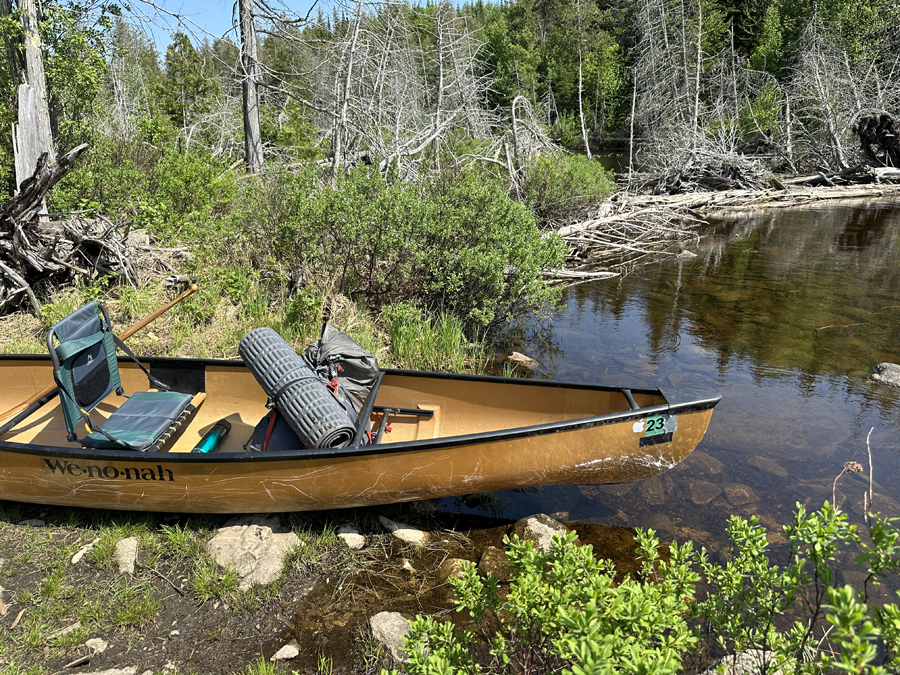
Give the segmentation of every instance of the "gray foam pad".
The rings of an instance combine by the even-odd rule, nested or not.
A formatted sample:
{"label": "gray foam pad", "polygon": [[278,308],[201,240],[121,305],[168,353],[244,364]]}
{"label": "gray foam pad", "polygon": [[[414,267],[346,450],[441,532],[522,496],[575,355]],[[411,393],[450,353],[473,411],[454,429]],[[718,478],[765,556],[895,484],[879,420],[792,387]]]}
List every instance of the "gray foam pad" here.
{"label": "gray foam pad", "polygon": [[239,353],[243,361],[300,439],[310,448],[334,448],[345,447],[351,443],[355,434],[355,428],[346,411],[316,374],[282,337],[270,328],[259,328],[248,333],[239,344]]}

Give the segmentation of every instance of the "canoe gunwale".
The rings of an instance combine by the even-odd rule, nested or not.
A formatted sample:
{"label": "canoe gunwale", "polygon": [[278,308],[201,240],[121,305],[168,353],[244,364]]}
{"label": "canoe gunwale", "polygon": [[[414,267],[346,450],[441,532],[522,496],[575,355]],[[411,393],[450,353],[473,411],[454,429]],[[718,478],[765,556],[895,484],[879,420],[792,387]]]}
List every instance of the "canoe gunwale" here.
{"label": "canoe gunwale", "polygon": [[[673,415],[690,413],[714,408],[721,396],[713,393],[698,393],[673,390],[667,393],[659,389],[650,389],[504,377],[382,369],[378,382],[386,375],[474,381],[531,386],[618,392],[629,390],[633,393],[662,396],[668,403],[595,416],[528,426],[462,435],[376,445],[359,445],[362,434],[359,430],[352,446],[341,448],[324,448],[284,451],[216,453],[203,454],[155,452],[149,453],[121,450],[100,450],[89,448],[24,444],[0,440],[0,449],[9,452],[83,459],[156,463],[164,458],[167,463],[195,463],[208,464],[242,462],[260,462],[392,454],[463,446],[488,442],[501,442],[536,436],[563,433],[634,420],[661,413]],[[208,366],[245,367],[242,361],[217,359],[189,359],[158,357],[140,357],[141,362],[165,365],[188,364],[199,368]],[[0,365],[7,360],[49,360],[49,355],[14,355],[0,354]],[[371,395],[361,418],[367,420],[375,401],[375,395]]]}

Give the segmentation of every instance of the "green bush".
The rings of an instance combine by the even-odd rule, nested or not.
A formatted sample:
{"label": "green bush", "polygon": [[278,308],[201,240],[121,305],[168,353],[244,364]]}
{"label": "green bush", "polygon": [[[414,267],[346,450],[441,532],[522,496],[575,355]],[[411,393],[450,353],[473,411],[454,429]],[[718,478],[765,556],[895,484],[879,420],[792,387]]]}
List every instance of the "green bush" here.
{"label": "green bush", "polygon": [[[507,196],[503,182],[478,168],[445,170],[436,177],[417,184],[386,178],[374,168],[360,167],[339,178],[333,188],[314,165],[296,172],[275,168],[258,177],[238,178],[218,160],[206,155],[150,147],[146,143],[108,140],[100,142],[53,193],[53,210],[94,208],[150,230],[162,243],[189,245],[197,257],[193,267],[199,276],[210,277],[210,270],[252,270],[258,281],[283,282],[300,274],[323,294],[340,293],[374,309],[408,301],[430,312],[444,312],[461,319],[467,332],[483,331],[520,314],[541,308],[559,296],[543,283],[542,274],[563,264],[566,247],[558,237],[542,235],[527,207]],[[247,305],[241,278],[223,280],[231,300]]]}
{"label": "green bush", "polygon": [[[764,655],[759,673],[791,672],[813,674],[837,671],[878,675],[900,669],[900,604],[868,602],[868,586],[900,572],[900,518],[874,520],[865,540],[845,515],[826,503],[820,511],[809,513],[798,503],[794,521],[783,530],[791,546],[790,562],[782,568],[769,561],[766,533],[755,516],[748,520],[732,515],[727,531],[732,541],[731,558],[724,566],[711,562],[705,550],[696,553],[690,544],[672,546],[669,561],[660,561],[653,531],[637,532],[637,552],[642,561],[641,574],[615,585],[612,564],[594,559],[590,546],[576,547],[572,533],[554,538],[549,554],[536,551],[530,543],[506,540],[513,577],[507,594],[501,593],[496,577],[480,578],[472,564],[465,564],[462,577],[450,579],[460,612],[466,610],[481,635],[470,629],[454,632],[452,624],[421,616],[412,622],[405,648],[411,662],[404,669],[414,675],[495,672],[560,672],[564,674],[661,674],[679,672],[685,659],[698,657],[704,634],[721,653],[736,654],[754,648]],[[849,546],[861,552],[854,559],[867,573],[863,590],[836,584],[838,555]],[[705,584],[703,599],[697,598],[697,581]]]}
{"label": "green bush", "polygon": [[554,228],[567,223],[585,219],[588,210],[613,192],[615,188],[612,174],[598,163],[584,156],[567,154],[559,156],[542,156],[531,163],[525,168],[523,180],[523,199],[533,211],[543,228]]}
{"label": "green bush", "polygon": [[245,206],[235,210],[227,231],[250,245],[230,247],[253,257],[252,264],[269,264],[289,277],[300,272],[323,288],[339,292],[374,308],[411,300],[427,310],[450,313],[460,318],[468,329],[491,327],[518,313],[542,307],[558,295],[542,283],[542,272],[562,265],[565,247],[559,238],[542,236],[528,210],[508,197],[500,183],[473,169],[446,172],[420,185],[385,179],[377,170],[361,166],[338,180],[335,188],[320,181],[314,169],[274,178],[258,192],[242,186],[239,198]]}
{"label": "green bush", "polygon": [[[693,583],[699,578],[687,563],[692,552],[691,545],[672,548],[670,562],[660,562],[653,533],[639,533],[638,552],[644,562],[640,579],[627,579],[615,586],[615,571],[611,563],[595,559],[590,546],[574,546],[575,533],[554,537],[549,554],[536,550],[530,542],[504,539],[509,548],[507,558],[514,575],[507,595],[498,593],[498,581],[490,575],[483,581],[472,564],[464,565],[463,576],[449,580],[459,603],[458,611],[467,610],[490,643],[490,659],[484,665],[475,662],[471,648],[477,635],[470,630],[454,637],[450,622],[441,624],[430,617],[418,617],[412,624],[406,646],[411,662],[406,670],[415,674],[501,672],[525,672],[600,673],[637,672],[673,673],[680,669],[682,654],[699,642],[698,632],[690,627],[684,609],[693,592]],[[499,623],[501,628],[491,635],[488,626]]]}
{"label": "green bush", "polygon": [[221,161],[204,154],[178,152],[171,148],[158,148],[142,141],[114,140],[101,137],[69,174],[49,193],[51,211],[94,209],[117,220],[130,222],[134,228],[145,228],[168,243],[195,243],[207,241],[216,231],[215,217],[234,206],[235,176]]}

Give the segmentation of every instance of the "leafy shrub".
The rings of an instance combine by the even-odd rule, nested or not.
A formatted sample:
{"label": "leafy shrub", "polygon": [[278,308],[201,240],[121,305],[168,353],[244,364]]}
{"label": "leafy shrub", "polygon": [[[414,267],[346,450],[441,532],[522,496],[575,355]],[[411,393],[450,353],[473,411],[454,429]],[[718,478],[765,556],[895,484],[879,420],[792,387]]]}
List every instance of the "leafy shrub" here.
{"label": "leafy shrub", "polygon": [[[731,655],[755,648],[763,656],[760,673],[797,672],[809,675],[835,671],[876,675],[900,669],[900,606],[896,603],[868,603],[868,585],[900,572],[900,518],[873,521],[867,542],[843,514],[826,503],[820,511],[809,513],[798,503],[794,521],[783,529],[791,547],[790,561],[783,569],[768,560],[766,533],[755,516],[748,520],[733,515],[728,526],[732,555],[724,567],[709,561],[706,551],[694,552],[691,544],[672,545],[670,561],[660,561],[653,531],[637,531],[637,552],[642,561],[641,573],[616,585],[611,563],[594,559],[590,546],[575,547],[573,534],[554,538],[549,554],[536,551],[530,543],[506,539],[507,559],[514,574],[507,594],[501,594],[496,577],[480,578],[472,564],[464,565],[462,577],[450,579],[460,612],[467,609],[481,636],[470,630],[454,632],[452,624],[421,616],[412,622],[405,648],[411,662],[405,668],[412,675],[495,672],[560,672],[565,674],[674,673],[681,669],[684,658],[696,656],[704,633],[724,652]],[[867,576],[864,590],[836,584],[836,565],[840,551],[848,545],[861,551],[854,561],[865,566]],[[696,599],[696,583],[702,579],[708,589],[703,600]]]}
{"label": "leafy shrub", "polygon": [[[670,563],[658,561],[657,542],[650,533],[640,533],[638,551],[644,562],[640,579],[626,579],[616,587],[613,564],[595,559],[590,546],[574,546],[575,533],[554,537],[549,554],[536,550],[531,542],[504,539],[509,548],[507,558],[515,576],[505,597],[500,596],[497,579],[489,575],[482,581],[472,564],[464,565],[463,576],[450,580],[461,610],[466,608],[491,643],[489,671],[538,672],[588,673],[643,672],[673,673],[681,668],[681,655],[698,642],[698,633],[689,626],[684,609],[693,592],[693,582],[699,579],[686,563],[692,551],[691,545],[673,548]],[[406,649],[411,658],[410,673],[482,672],[468,647],[476,641],[473,631],[453,636],[451,624],[419,617],[412,623]],[[491,636],[486,627],[499,621],[501,628]]]}
{"label": "leafy shrub", "polygon": [[321,287],[339,292],[375,308],[410,300],[431,311],[445,311],[459,317],[468,328],[482,328],[497,324],[512,315],[540,307],[557,296],[541,282],[542,271],[561,266],[565,249],[559,238],[542,236],[526,208],[508,197],[500,183],[473,169],[446,172],[422,185],[386,180],[377,170],[360,167],[338,180],[336,188],[322,183],[314,170],[276,177],[258,194],[240,194],[254,206],[236,210],[228,230],[233,237],[248,240],[249,247],[231,247],[254,257],[255,265],[264,260],[288,276],[301,271]]}
{"label": "leafy shrub", "polygon": [[118,220],[130,221],[135,228],[144,228],[166,241],[188,243],[205,242],[215,231],[212,218],[231,206],[235,193],[235,177],[221,161],[204,154],[178,152],[173,149],[160,149],[139,141],[101,139],[49,195],[51,210],[59,211],[95,209]]}
{"label": "leafy shrub", "polygon": [[196,255],[195,272],[209,281],[211,268],[226,278],[212,281],[232,299],[247,307],[247,285],[236,271],[253,269],[257,281],[283,282],[300,273],[323,294],[342,294],[375,309],[409,300],[425,310],[458,316],[468,332],[489,328],[519,314],[541,308],[559,296],[542,282],[543,272],[562,266],[566,247],[557,236],[542,235],[527,207],[508,197],[502,181],[479,169],[450,169],[420,184],[398,181],[366,166],[354,169],[330,186],[314,165],[295,173],[280,168],[240,181],[219,160],[206,155],[150,147],[140,142],[105,140],[59,184],[53,196],[53,210],[95,208],[147,229],[164,243],[188,244]]}
{"label": "leafy shrub", "polygon": [[563,224],[580,220],[586,216],[587,210],[612,193],[615,187],[611,172],[602,167],[599,163],[580,155],[541,156],[526,167],[523,182],[524,200],[533,211],[543,228],[556,227]]}

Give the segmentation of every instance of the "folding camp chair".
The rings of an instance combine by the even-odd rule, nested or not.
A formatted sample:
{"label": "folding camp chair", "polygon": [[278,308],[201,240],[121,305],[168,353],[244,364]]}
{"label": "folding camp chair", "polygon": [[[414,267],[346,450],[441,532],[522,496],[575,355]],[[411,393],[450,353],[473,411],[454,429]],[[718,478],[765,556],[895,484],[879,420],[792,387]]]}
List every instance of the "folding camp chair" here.
{"label": "folding camp chair", "polygon": [[[54,368],[54,377],[58,386],[69,440],[91,448],[146,450],[158,450],[168,436],[167,431],[181,423],[194,411],[191,394],[168,391],[169,387],[150,375],[130,350],[113,334],[107,309],[98,303],[92,301],[51,327],[48,333],[47,342]],[[94,424],[89,413],[114,390],[119,396],[125,396],[121,383],[116,354],[116,344],[135,361],[147,376],[151,386],[159,390],[133,393],[103,424]],[[89,435],[79,439],[75,432],[78,422],[84,422]]]}

